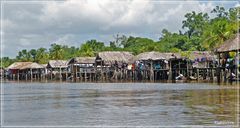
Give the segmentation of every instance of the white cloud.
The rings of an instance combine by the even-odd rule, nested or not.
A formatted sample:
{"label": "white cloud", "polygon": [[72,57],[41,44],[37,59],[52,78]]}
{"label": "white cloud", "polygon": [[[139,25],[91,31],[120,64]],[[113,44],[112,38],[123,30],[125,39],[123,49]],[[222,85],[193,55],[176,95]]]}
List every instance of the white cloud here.
{"label": "white cloud", "polygon": [[[117,33],[121,34],[130,35],[149,37],[157,40],[160,36],[162,28],[168,29],[169,31],[176,32],[181,28],[181,24],[185,14],[192,11],[200,12],[210,12],[212,8],[219,4],[223,4],[224,3],[201,1],[202,2],[196,1],[157,1],[135,0],[125,0],[121,1],[105,0],[68,0],[63,2],[56,1],[42,2],[37,3],[35,2],[29,2],[25,4],[14,3],[8,4],[4,4],[4,29],[4,42],[5,48],[10,47],[13,49],[19,49],[16,47],[31,49],[29,48],[49,47],[49,43],[59,42],[58,43],[80,46],[82,42],[91,39],[97,39],[101,41],[105,41],[107,43],[114,38],[111,36]],[[6,49],[4,53],[8,56],[15,56],[17,51],[17,50],[10,51]]]}
{"label": "white cloud", "polygon": [[240,7],[240,4],[238,3],[233,7]]}
{"label": "white cloud", "polygon": [[74,37],[75,36],[71,34],[67,34],[65,35],[64,35],[58,38],[57,40],[53,41],[53,43],[64,45],[68,45],[70,41],[71,43],[72,41],[72,40]]}
{"label": "white cloud", "polygon": [[[103,33],[124,32],[135,31],[140,32],[144,31],[148,32],[155,28],[156,33],[161,31],[158,31],[165,27],[165,24],[169,23],[169,19],[179,23],[170,28],[173,32],[180,28],[179,24],[183,18],[185,13],[193,10],[198,11],[202,11],[206,12],[215,7],[211,4],[201,4],[197,1],[193,1],[184,3],[180,1],[175,3],[171,2],[154,2],[143,0],[121,1],[116,1],[104,0],[100,1],[98,0],[78,1],[74,0],[70,0],[65,2],[51,2],[42,8],[43,13],[40,17],[40,21],[41,21],[49,27],[53,27],[65,31],[71,28],[72,32],[81,33],[88,33],[99,32]],[[72,29],[77,28],[78,30]]]}

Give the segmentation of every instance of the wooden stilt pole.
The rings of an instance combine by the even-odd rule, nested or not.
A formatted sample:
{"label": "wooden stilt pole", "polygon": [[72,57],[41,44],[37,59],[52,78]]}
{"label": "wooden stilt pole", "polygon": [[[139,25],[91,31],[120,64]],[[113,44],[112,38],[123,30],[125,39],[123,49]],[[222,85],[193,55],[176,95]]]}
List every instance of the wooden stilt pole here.
{"label": "wooden stilt pole", "polygon": [[33,76],[32,69],[30,69],[31,75],[31,82],[33,78],[32,74]]}
{"label": "wooden stilt pole", "polygon": [[19,71],[18,69],[18,74],[17,79],[19,82]]}
{"label": "wooden stilt pole", "polygon": [[151,62],[150,69],[151,74],[150,77],[151,75],[150,80],[153,81],[154,80],[154,76],[153,67],[153,63],[151,59],[150,62],[151,60],[150,64]]}
{"label": "wooden stilt pole", "polygon": [[169,69],[169,73],[168,76],[169,74],[168,79],[171,80],[172,80],[172,65],[170,60],[169,62],[169,66],[170,64]]}
{"label": "wooden stilt pole", "polygon": [[62,81],[62,69],[60,65],[60,81]]}
{"label": "wooden stilt pole", "polygon": [[197,80],[199,80],[199,68],[197,68]]}
{"label": "wooden stilt pole", "polygon": [[75,81],[77,81],[77,65],[75,65]]}
{"label": "wooden stilt pole", "polygon": [[50,74],[51,80],[53,80],[53,76],[54,78],[53,73],[53,68],[50,69]]}
{"label": "wooden stilt pole", "polygon": [[25,79],[27,82],[28,77],[27,79],[27,73],[25,73]]}
{"label": "wooden stilt pole", "polygon": [[85,68],[85,81],[87,81],[87,72]]}

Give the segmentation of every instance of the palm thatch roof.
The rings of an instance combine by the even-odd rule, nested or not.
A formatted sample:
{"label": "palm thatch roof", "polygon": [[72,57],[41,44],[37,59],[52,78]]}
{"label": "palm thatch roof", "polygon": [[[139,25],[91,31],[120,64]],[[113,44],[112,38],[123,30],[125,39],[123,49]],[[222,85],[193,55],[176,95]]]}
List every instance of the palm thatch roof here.
{"label": "palm thatch roof", "polygon": [[74,63],[83,64],[94,64],[95,63],[95,59],[97,58],[94,57],[77,57],[70,59],[68,63],[69,64],[76,64]]}
{"label": "palm thatch roof", "polygon": [[205,60],[210,61],[214,60],[214,54],[212,52],[208,51],[192,51],[189,58],[191,60],[196,60],[207,59]]}
{"label": "palm thatch roof", "polygon": [[240,50],[240,34],[237,34],[235,37],[228,40],[223,43],[217,50],[217,52],[221,52],[219,53],[224,52],[236,51]]}
{"label": "palm thatch roof", "polygon": [[48,68],[67,68],[68,66],[68,61],[66,60],[49,60],[48,64],[47,65]]}
{"label": "palm thatch roof", "polygon": [[7,67],[7,69],[19,69],[27,65],[32,64],[32,62],[14,62],[14,63]]}
{"label": "palm thatch roof", "polygon": [[176,59],[181,59],[182,57],[180,53],[161,53],[165,58],[167,60],[173,59],[178,58]]}
{"label": "palm thatch roof", "polygon": [[148,52],[140,53],[140,54],[136,56],[134,60],[136,61],[137,60],[168,60],[174,58],[179,58],[181,57],[180,54],[176,53],[163,53],[152,51],[153,52]]}
{"label": "palm thatch roof", "polygon": [[20,70],[29,69],[42,69],[45,67],[40,64],[36,63],[30,63],[26,65],[25,65],[20,68]]}
{"label": "palm thatch roof", "polygon": [[46,68],[48,64],[40,64],[45,68]]}
{"label": "palm thatch roof", "polygon": [[33,62],[14,62],[14,63],[7,67],[7,69],[16,69],[20,70],[29,69],[34,69],[45,68],[43,66],[37,63]]}
{"label": "palm thatch roof", "polygon": [[116,62],[114,61],[127,63],[134,57],[130,52],[118,51],[106,51],[104,52],[100,52],[98,53],[98,57],[102,59],[105,63]]}

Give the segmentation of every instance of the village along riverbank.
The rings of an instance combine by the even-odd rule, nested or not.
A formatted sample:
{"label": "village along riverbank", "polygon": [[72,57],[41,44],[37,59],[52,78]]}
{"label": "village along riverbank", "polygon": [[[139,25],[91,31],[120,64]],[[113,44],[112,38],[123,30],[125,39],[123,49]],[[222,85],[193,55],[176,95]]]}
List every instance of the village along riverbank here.
{"label": "village along riverbank", "polygon": [[240,48],[239,43],[239,39],[240,35],[239,34],[227,41],[214,52],[208,51],[189,51],[187,55],[184,55],[180,53],[163,53],[154,51],[141,53],[135,56],[131,52],[123,51],[110,51],[98,52],[95,57],[75,57],[68,60],[51,60],[46,64],[39,64],[35,62],[15,62],[5,69],[1,69],[1,75],[2,79],[15,80],[19,81],[22,80],[26,81],[31,80],[54,80],[78,82],[90,81],[111,82],[115,81],[116,82],[132,81],[136,82],[147,81],[153,82],[158,81],[173,81],[171,82],[180,81],[209,81],[221,83],[222,82],[238,82],[240,74],[239,52]]}

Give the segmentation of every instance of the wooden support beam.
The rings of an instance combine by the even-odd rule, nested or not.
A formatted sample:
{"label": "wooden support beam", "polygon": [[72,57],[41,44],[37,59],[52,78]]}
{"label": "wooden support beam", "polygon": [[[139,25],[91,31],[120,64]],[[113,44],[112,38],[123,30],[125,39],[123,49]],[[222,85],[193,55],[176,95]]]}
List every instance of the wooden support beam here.
{"label": "wooden support beam", "polygon": [[59,69],[60,69],[59,77],[61,82],[62,80],[62,76],[61,65]]}
{"label": "wooden support beam", "polygon": [[31,77],[31,82],[33,78],[32,74],[33,76],[32,69],[31,67],[30,71]]}

